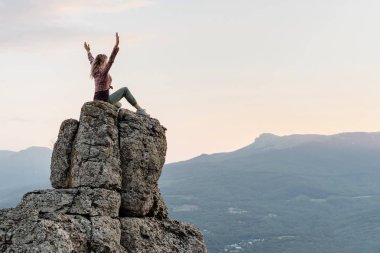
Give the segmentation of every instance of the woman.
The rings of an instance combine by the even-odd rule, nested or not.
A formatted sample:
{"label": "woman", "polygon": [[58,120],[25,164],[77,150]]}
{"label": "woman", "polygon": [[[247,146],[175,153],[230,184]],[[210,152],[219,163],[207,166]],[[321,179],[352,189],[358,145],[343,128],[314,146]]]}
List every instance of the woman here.
{"label": "woman", "polygon": [[98,100],[105,101],[120,107],[121,105],[118,101],[124,97],[129,103],[137,109],[136,113],[150,117],[150,115],[146,113],[145,109],[141,108],[127,87],[124,87],[109,95],[109,89],[113,89],[112,84],[111,86],[112,79],[108,72],[110,69],[119,50],[119,36],[116,32],[116,43],[108,61],[106,55],[102,54],[97,55],[95,60],[90,51],[90,45],[84,42],[84,46],[88,54],[88,58],[90,62],[91,66],[91,76],[95,81],[95,91],[94,100]]}

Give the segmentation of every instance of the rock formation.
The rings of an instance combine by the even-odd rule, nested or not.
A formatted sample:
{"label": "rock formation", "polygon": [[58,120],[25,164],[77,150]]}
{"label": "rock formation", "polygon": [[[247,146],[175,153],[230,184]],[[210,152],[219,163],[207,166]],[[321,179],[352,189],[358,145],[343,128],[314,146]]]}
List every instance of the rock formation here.
{"label": "rock formation", "polygon": [[168,212],[157,184],[165,159],[167,144],[166,146],[165,128],[155,119],[139,115],[124,109],[119,110],[111,104],[99,101],[85,103],[82,108],[79,122],[73,119],[63,121],[53,151],[51,165],[51,183],[54,189],[32,191],[26,194],[15,208],[0,209],[0,252],[60,252],[64,253],[85,252],[145,253],[161,252],[165,253],[176,252],[201,253],[206,252],[203,236],[194,225],[168,219]]}

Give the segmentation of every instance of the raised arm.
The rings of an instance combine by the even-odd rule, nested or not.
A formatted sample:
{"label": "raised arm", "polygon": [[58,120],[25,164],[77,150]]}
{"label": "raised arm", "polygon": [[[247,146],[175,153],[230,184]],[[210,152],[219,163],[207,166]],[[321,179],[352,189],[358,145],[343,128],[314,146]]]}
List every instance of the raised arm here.
{"label": "raised arm", "polygon": [[103,72],[108,72],[110,69],[112,65],[119,50],[119,46],[118,48],[119,42],[119,36],[117,32],[116,34],[116,43],[111,54],[107,63],[104,69],[103,68]]}
{"label": "raised arm", "polygon": [[94,60],[94,57],[92,55],[90,51],[90,45],[85,42],[84,43],[84,47],[87,52],[89,61],[90,61],[90,63],[91,65]]}

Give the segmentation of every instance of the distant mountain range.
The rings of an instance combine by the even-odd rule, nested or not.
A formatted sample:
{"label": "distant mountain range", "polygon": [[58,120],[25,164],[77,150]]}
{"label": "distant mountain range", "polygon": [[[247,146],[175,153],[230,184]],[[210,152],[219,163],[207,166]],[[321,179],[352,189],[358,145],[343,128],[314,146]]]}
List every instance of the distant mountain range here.
{"label": "distant mountain range", "polygon": [[17,152],[2,150],[0,150],[0,207],[6,207],[15,206],[26,192],[36,189],[42,189],[51,188],[49,179],[50,175],[50,165],[51,151],[49,148],[41,147],[31,147]]}
{"label": "distant mountain range", "polygon": [[172,216],[198,224],[204,231],[207,245],[210,252],[251,252],[258,253],[267,252],[274,253],[281,252],[302,253],[341,252],[347,253],[362,252],[371,253],[380,251],[380,132],[374,133],[345,133],[327,136],[319,135],[302,135],[278,136],[271,134],[262,134],[252,144],[233,152],[202,155],[186,161],[166,165],[160,183],[161,189]]}
{"label": "distant mountain range", "polygon": [[[271,134],[262,134],[251,144],[233,152],[210,154],[204,154],[189,160],[165,165],[160,181],[160,187],[172,218],[184,220],[197,224],[203,231],[210,253],[229,252],[252,252],[321,253],[325,252],[344,253],[364,252],[369,253],[380,251],[380,132],[373,133],[345,133],[333,135],[300,135],[278,136]],[[0,207],[8,207],[17,203],[24,192],[35,189],[50,188],[49,173],[51,149],[34,147],[18,152],[0,151]]]}

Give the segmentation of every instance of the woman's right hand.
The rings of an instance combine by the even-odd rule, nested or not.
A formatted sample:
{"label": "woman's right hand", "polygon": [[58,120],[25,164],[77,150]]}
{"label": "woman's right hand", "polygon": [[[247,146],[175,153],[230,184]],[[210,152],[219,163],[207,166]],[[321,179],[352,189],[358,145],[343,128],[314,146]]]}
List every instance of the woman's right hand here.
{"label": "woman's right hand", "polygon": [[88,53],[89,51],[90,53],[90,45],[85,42],[84,43],[84,47]]}
{"label": "woman's right hand", "polygon": [[119,36],[117,31],[116,36],[116,42],[115,47],[118,47],[119,43]]}

